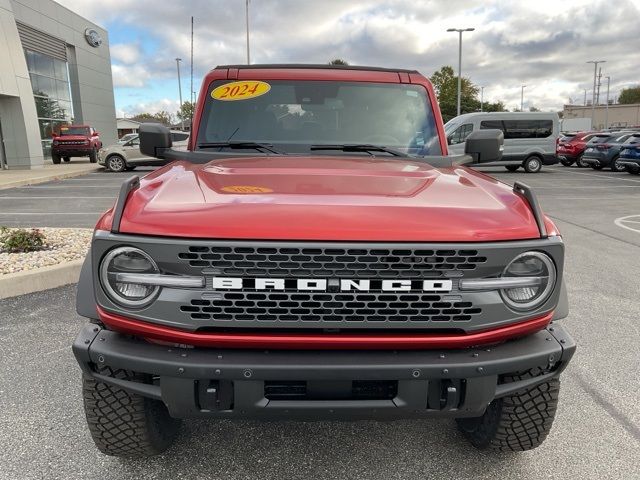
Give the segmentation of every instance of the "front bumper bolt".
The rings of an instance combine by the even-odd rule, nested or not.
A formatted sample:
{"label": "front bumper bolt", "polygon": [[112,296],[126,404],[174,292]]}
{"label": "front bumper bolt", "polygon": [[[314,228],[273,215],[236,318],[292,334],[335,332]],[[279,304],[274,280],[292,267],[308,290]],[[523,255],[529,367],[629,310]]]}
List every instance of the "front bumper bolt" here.
{"label": "front bumper bolt", "polygon": [[440,359],[444,359],[446,358],[445,354],[440,354],[439,357]]}
{"label": "front bumper bolt", "polygon": [[474,353],[473,352],[472,357],[476,358],[480,356],[479,355],[478,353]]}
{"label": "front bumper bolt", "polygon": [[243,376],[246,378],[251,378],[253,374],[253,373],[251,369],[245,369],[243,372]]}
{"label": "front bumper bolt", "polygon": [[84,342],[85,344],[89,344],[90,342],[90,340],[86,339]]}
{"label": "front bumper bolt", "polygon": [[447,369],[443,369],[442,372],[442,374],[446,374],[445,375],[449,373],[449,370]]}
{"label": "front bumper bolt", "polygon": [[484,368],[482,367],[478,367],[477,370],[478,373],[484,373]]}
{"label": "front bumper bolt", "polygon": [[415,379],[416,378],[420,377],[421,373],[421,371],[417,369],[416,369],[412,371],[412,375]]}
{"label": "front bumper bolt", "polygon": [[216,369],[215,372],[216,375],[220,375],[221,374],[221,370],[220,369]]}
{"label": "front bumper bolt", "polygon": [[104,356],[100,355],[98,358],[98,362],[100,363],[104,363],[105,361]]}
{"label": "front bumper bolt", "polygon": [[181,367],[179,368],[178,369],[178,373],[182,374],[183,372],[184,374],[185,369]]}

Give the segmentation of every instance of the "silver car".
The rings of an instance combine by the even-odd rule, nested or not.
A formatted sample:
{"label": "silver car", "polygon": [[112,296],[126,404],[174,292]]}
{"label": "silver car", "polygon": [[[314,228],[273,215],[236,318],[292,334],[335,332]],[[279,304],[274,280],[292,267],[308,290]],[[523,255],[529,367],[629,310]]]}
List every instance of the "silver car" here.
{"label": "silver car", "polygon": [[[103,166],[108,170],[114,172],[121,172],[127,170],[131,170],[138,166],[158,166],[167,163],[167,160],[159,159],[146,156],[141,153],[139,137],[137,134],[127,134],[132,136],[125,141],[121,141],[108,147],[100,149],[98,153],[98,163]],[[186,148],[188,142],[189,134],[185,132],[177,131],[172,131],[172,139],[174,148]]]}

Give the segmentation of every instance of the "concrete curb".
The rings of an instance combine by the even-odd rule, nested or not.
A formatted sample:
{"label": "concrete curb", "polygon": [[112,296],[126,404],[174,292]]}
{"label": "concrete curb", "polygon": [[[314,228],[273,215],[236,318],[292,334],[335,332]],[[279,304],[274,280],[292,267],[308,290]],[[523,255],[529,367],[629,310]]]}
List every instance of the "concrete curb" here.
{"label": "concrete curb", "polygon": [[[48,173],[41,176],[30,178],[26,178],[2,183],[0,181],[0,190],[5,189],[31,185],[80,176],[96,171],[102,168],[102,166],[95,163],[95,167],[65,172]],[[0,180],[2,180],[1,173],[0,175]]]}
{"label": "concrete curb", "polygon": [[60,264],[43,267],[36,269],[0,276],[0,299],[12,297],[40,291],[78,282],[81,269],[84,259],[80,259]]}

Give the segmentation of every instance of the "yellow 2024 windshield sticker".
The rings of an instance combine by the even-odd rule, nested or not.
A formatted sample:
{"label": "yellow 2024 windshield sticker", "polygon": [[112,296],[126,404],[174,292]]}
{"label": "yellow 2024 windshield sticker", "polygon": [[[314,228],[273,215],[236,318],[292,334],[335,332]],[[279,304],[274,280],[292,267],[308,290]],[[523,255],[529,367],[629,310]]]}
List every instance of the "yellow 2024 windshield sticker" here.
{"label": "yellow 2024 windshield sticker", "polygon": [[232,101],[245,100],[257,97],[266,94],[271,88],[270,84],[262,81],[236,81],[222,85],[214,89],[211,93],[211,97],[216,100],[225,101]]}

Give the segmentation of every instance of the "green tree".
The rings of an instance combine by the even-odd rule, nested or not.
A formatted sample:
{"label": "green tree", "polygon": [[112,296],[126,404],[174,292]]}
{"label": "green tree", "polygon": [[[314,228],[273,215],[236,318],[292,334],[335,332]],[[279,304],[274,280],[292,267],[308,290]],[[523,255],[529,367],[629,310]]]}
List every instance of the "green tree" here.
{"label": "green tree", "polygon": [[188,101],[184,101],[181,108],[176,114],[176,117],[180,120],[188,121],[192,118],[194,111],[195,106],[194,103]]}
{"label": "green tree", "polygon": [[483,106],[483,111],[488,112],[503,112],[507,111],[505,104],[501,101],[497,101],[495,102],[485,102]]}
{"label": "green tree", "polygon": [[633,104],[640,103],[640,86],[635,87],[631,87],[623,89],[622,90],[619,96],[618,101],[619,104]]}
{"label": "green tree", "polygon": [[538,112],[542,111],[538,108],[532,105],[532,106],[529,107],[529,111],[532,112]]}
{"label": "green tree", "polygon": [[336,58],[328,62],[330,66],[331,65],[339,65],[348,66],[349,64],[348,62],[344,60],[339,58]]}
{"label": "green tree", "polygon": [[169,126],[173,123],[173,119],[171,114],[165,111],[161,111],[154,114],[146,113],[139,113],[130,119],[139,122],[157,122]]}
{"label": "green tree", "polygon": [[[440,70],[435,72],[430,79],[434,86],[442,114],[445,121],[455,117],[457,112],[457,87],[458,77],[454,75],[454,69],[450,66],[443,66]],[[467,113],[479,111],[480,103],[477,98],[479,88],[471,82],[470,78],[462,77],[461,86],[461,113]]]}

